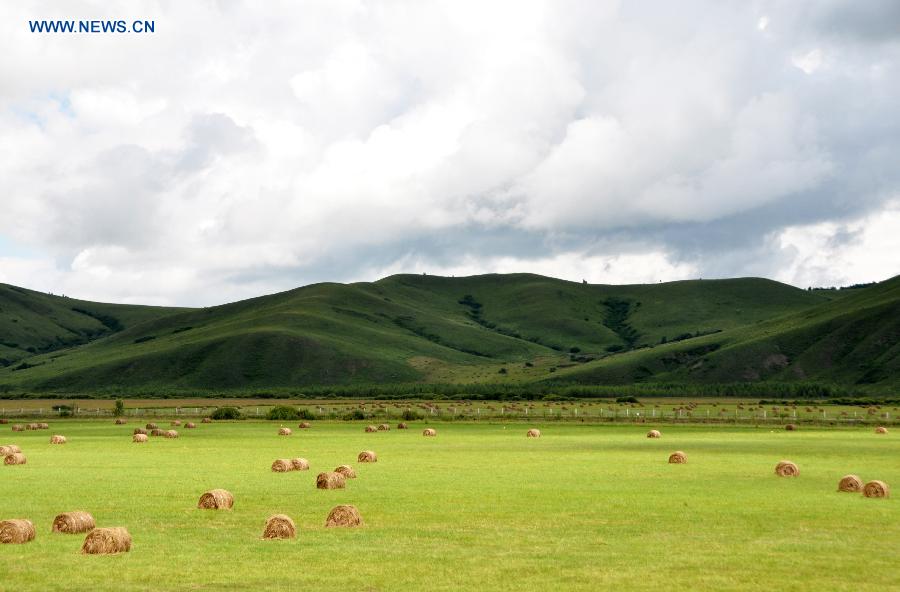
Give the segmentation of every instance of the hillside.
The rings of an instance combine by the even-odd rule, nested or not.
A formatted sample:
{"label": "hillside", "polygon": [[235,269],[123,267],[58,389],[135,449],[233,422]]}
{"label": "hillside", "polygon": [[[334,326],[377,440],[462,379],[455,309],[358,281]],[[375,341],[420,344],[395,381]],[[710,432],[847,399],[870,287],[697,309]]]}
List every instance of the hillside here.
{"label": "hillside", "polygon": [[[0,369],[0,389],[7,392],[170,392],[278,389],[320,385],[357,385],[407,383],[550,383],[609,384],[664,381],[689,382],[827,379],[852,384],[866,376],[871,385],[893,382],[893,374],[881,375],[896,362],[897,326],[880,319],[897,320],[897,279],[850,293],[802,290],[764,279],[697,280],[626,286],[580,284],[528,274],[451,277],[396,275],[371,283],[342,284],[322,283],[235,303],[200,309],[168,309],[87,303],[5,286],[0,339],[16,344],[17,362]],[[864,320],[884,331],[851,329]],[[888,346],[882,356],[868,357],[879,344]],[[14,301],[18,322],[8,319]]]}

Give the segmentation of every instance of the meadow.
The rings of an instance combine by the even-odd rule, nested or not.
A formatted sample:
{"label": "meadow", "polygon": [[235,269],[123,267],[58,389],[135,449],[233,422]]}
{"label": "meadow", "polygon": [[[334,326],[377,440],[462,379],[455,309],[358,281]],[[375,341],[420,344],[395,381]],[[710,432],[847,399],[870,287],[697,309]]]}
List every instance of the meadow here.
{"label": "meadow", "polygon": [[[900,484],[900,443],[895,434],[875,435],[871,427],[779,429],[728,426],[660,425],[661,439],[646,439],[647,425],[595,425],[567,423],[439,423],[437,438],[422,438],[425,422],[412,422],[410,430],[364,433],[364,423],[315,421],[313,428],[278,437],[279,422],[247,421],[204,423],[174,439],[152,438],[145,445],[130,442],[137,419],[120,426],[109,420],[54,420],[47,431],[11,432],[8,425],[0,426],[0,444],[19,444],[29,459],[27,465],[0,467],[0,519],[29,518],[38,534],[30,544],[1,546],[0,579],[8,589],[179,590],[294,589],[301,586],[351,590],[450,590],[595,589],[840,590],[886,590],[900,582],[897,541],[900,537],[900,508],[894,499],[870,499],[836,491],[839,478],[848,473]],[[126,526],[135,540],[130,553],[108,556],[81,556],[82,535],[50,534],[55,514],[74,510],[91,511],[100,526]],[[295,540],[261,540],[265,519],[276,512],[292,516],[299,530]],[[342,490],[316,490],[315,474],[347,463],[359,474]],[[337,504],[355,504],[365,521],[362,528],[324,528],[326,514]],[[232,491],[236,502],[232,511],[198,510],[198,496],[214,487]],[[312,470],[279,474],[269,471],[274,458],[307,457]],[[798,478],[778,478],[773,466],[784,457],[799,464]],[[366,449],[377,451],[378,463],[356,464],[357,453]],[[666,458],[675,449],[687,452],[688,464],[669,465]],[[66,445],[49,445],[51,433],[68,437]],[[541,428],[541,439],[525,438],[528,427]]]}

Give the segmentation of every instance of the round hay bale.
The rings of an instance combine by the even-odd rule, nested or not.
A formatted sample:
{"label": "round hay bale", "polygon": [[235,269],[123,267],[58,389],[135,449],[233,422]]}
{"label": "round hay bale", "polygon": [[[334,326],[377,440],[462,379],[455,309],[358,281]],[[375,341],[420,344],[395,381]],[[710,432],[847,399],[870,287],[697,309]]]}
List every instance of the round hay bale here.
{"label": "round hay bale", "polygon": [[22,452],[18,445],[11,444],[10,445],[0,446],[0,457],[4,457],[9,454],[20,453]]}
{"label": "round hay bale", "polygon": [[176,427],[178,427],[182,425],[182,424],[181,420],[173,420],[170,425]]}
{"label": "round hay bale", "polygon": [[387,424],[382,423],[384,424],[379,424],[377,428],[378,431],[388,431],[390,430],[390,426]]}
{"label": "round hay bale", "polygon": [[202,494],[199,499],[197,507],[200,509],[232,509],[234,504],[234,497],[230,492],[224,489],[213,489]]}
{"label": "round hay bale", "polygon": [[4,465],[23,465],[27,463],[26,457],[21,453],[14,453],[8,454],[4,457]]}
{"label": "round hay bale", "polygon": [[397,429],[408,429],[407,423],[401,422],[397,424]]}
{"label": "round hay bale", "polygon": [[372,425],[367,425],[365,429],[365,432],[369,433],[376,432],[378,431],[376,426]]}
{"label": "round hay bale", "polygon": [[866,483],[862,490],[863,495],[868,498],[887,498],[890,494],[890,490],[888,484],[879,480],[874,480]]}
{"label": "round hay bale", "polygon": [[286,515],[282,514],[278,514],[272,516],[267,519],[262,539],[291,539],[296,537],[296,529],[294,521]]}
{"label": "round hay bale", "polygon": [[178,438],[179,436],[178,432],[175,430],[168,430],[164,432],[164,437],[167,438],[171,439]]}
{"label": "round hay bale", "polygon": [[204,417],[201,421],[201,423],[212,423],[212,418],[208,417]]}
{"label": "round hay bale", "polygon": [[26,430],[36,430],[40,429],[38,424],[36,423],[28,423],[30,424],[26,424]]}
{"label": "round hay bale", "polygon": [[778,476],[783,477],[795,477],[799,475],[799,470],[798,466],[794,463],[790,461],[786,460],[782,460],[776,465],[775,472]]}
{"label": "round hay bale", "polygon": [[187,429],[194,429],[196,428],[196,424],[193,422],[188,422],[183,426]]}
{"label": "round hay bale", "polygon": [[122,527],[110,527],[108,528],[96,528],[87,535],[81,549],[81,554],[113,554],[130,551],[132,543],[132,539],[126,528]]}
{"label": "round hay bale", "polygon": [[148,433],[147,429],[141,428],[136,428],[132,431],[134,435],[142,434],[143,435],[147,435]]}
{"label": "round hay bale", "polygon": [[280,427],[278,434],[282,436],[288,436],[292,435],[292,431],[291,429],[286,427],[282,427],[281,429]]}
{"label": "round hay bale", "polygon": [[363,522],[360,514],[357,508],[352,505],[338,505],[329,512],[325,525],[327,527],[354,527],[361,526]]}
{"label": "round hay bale", "polygon": [[32,541],[35,537],[35,529],[33,524],[30,520],[24,519],[9,519],[0,521],[0,543],[5,544],[20,544]]}
{"label": "round hay bale", "polygon": [[24,426],[20,424],[14,424],[11,429],[14,431],[18,432],[23,431],[25,430]]}
{"label": "round hay bale", "polygon": [[668,459],[668,464],[685,464],[687,461],[686,454],[681,451],[676,451],[671,454]]}
{"label": "round hay bale", "polygon": [[357,476],[353,468],[348,465],[339,465],[334,471],[343,475],[345,479],[355,479]]}
{"label": "round hay bale", "polygon": [[863,488],[863,484],[860,478],[857,475],[849,474],[841,478],[839,482],[838,489],[839,492],[861,492]]}
{"label": "round hay bale", "polygon": [[165,431],[161,429],[157,428],[150,430],[150,434],[149,435],[157,437],[158,436],[163,436],[165,433]]}
{"label": "round hay bale", "polygon": [[9,423],[9,420],[5,418],[0,418],[0,425],[5,425]]}
{"label": "round hay bale", "polygon": [[37,423],[38,429],[49,429],[49,424],[45,423]]}
{"label": "round hay bale", "polygon": [[541,433],[539,429],[532,428],[527,431],[526,436],[526,437],[531,438],[537,438],[541,437]]}
{"label": "round hay bale", "polygon": [[59,435],[53,435],[50,440],[51,445],[52,444],[65,444],[66,440],[65,436]]}
{"label": "round hay bale", "polygon": [[878,434],[886,434],[888,433],[888,429],[883,426],[879,426],[875,428],[875,433]]}
{"label": "round hay bale", "polygon": [[336,472],[323,472],[318,475],[316,481],[316,487],[319,489],[341,489],[345,487],[345,480],[344,476]]}
{"label": "round hay bale", "polygon": [[377,462],[377,456],[375,452],[369,450],[365,450],[360,452],[358,456],[358,462],[363,463],[372,463]]}
{"label": "round hay bale", "polygon": [[311,428],[311,423],[307,421],[304,421],[297,425],[301,429],[307,429]]}
{"label": "round hay bale", "polygon": [[661,435],[660,431],[654,429],[649,431],[646,436],[648,438],[659,438],[662,436]]}
{"label": "round hay bale", "polygon": [[795,431],[798,429],[797,425],[792,423],[789,423],[785,425],[785,430],[788,431]]}
{"label": "round hay bale", "polygon": [[115,421],[115,425],[123,425],[127,424],[127,420],[122,418],[117,418]]}
{"label": "round hay bale", "polygon": [[428,437],[435,437],[436,435],[436,430],[432,428],[426,428],[423,432],[423,436]]}
{"label": "round hay bale", "polygon": [[133,435],[133,443],[143,443],[148,441],[148,437],[147,435],[142,433],[138,433]]}
{"label": "round hay bale", "polygon": [[292,461],[289,459],[276,459],[272,464],[270,469],[274,472],[286,472],[294,470]]}
{"label": "round hay bale", "polygon": [[290,461],[294,470],[304,471],[305,470],[309,470],[309,463],[307,459],[303,458],[292,458]]}
{"label": "round hay bale", "polygon": [[147,423],[145,427],[147,430],[151,430],[158,429],[159,427],[157,424],[153,423]]}
{"label": "round hay bale", "polygon": [[54,519],[52,526],[52,532],[66,533],[71,534],[87,532],[95,528],[96,524],[92,515],[85,511],[74,511],[58,514]]}

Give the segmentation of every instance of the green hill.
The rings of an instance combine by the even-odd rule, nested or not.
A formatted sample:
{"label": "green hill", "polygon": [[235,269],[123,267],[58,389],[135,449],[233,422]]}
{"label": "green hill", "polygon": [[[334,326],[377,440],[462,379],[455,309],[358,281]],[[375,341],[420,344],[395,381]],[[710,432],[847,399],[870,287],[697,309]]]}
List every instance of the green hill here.
{"label": "green hill", "polygon": [[847,384],[894,385],[897,342],[898,279],[853,291],[806,291],[765,279],[694,280],[646,285],[616,286],[582,284],[527,274],[451,278],[400,274],[371,283],[317,284],[281,293],[204,309],[171,309],[87,303],[4,286],[0,293],[0,341],[15,345],[0,373],[0,389],[9,393],[184,392],[288,390],[315,385],[378,385],[406,383],[621,384],[640,382],[682,382],[686,383],[826,380]]}

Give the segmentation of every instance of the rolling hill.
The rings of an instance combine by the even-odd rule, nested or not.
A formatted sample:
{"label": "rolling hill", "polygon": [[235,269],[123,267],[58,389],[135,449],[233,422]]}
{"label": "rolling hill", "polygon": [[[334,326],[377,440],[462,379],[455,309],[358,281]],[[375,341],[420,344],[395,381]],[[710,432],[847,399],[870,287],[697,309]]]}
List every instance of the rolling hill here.
{"label": "rolling hill", "polygon": [[30,393],[137,393],[255,391],[329,385],[376,385],[421,383],[582,384],[777,382],[821,381],[886,389],[896,385],[900,324],[900,278],[861,289],[836,292],[806,291],[765,279],[694,280],[645,285],[598,285],[575,283],[529,274],[452,277],[396,275],[371,283],[324,283],[234,303],[197,310],[89,303],[2,285],[0,292],[0,390],[13,396]]}

